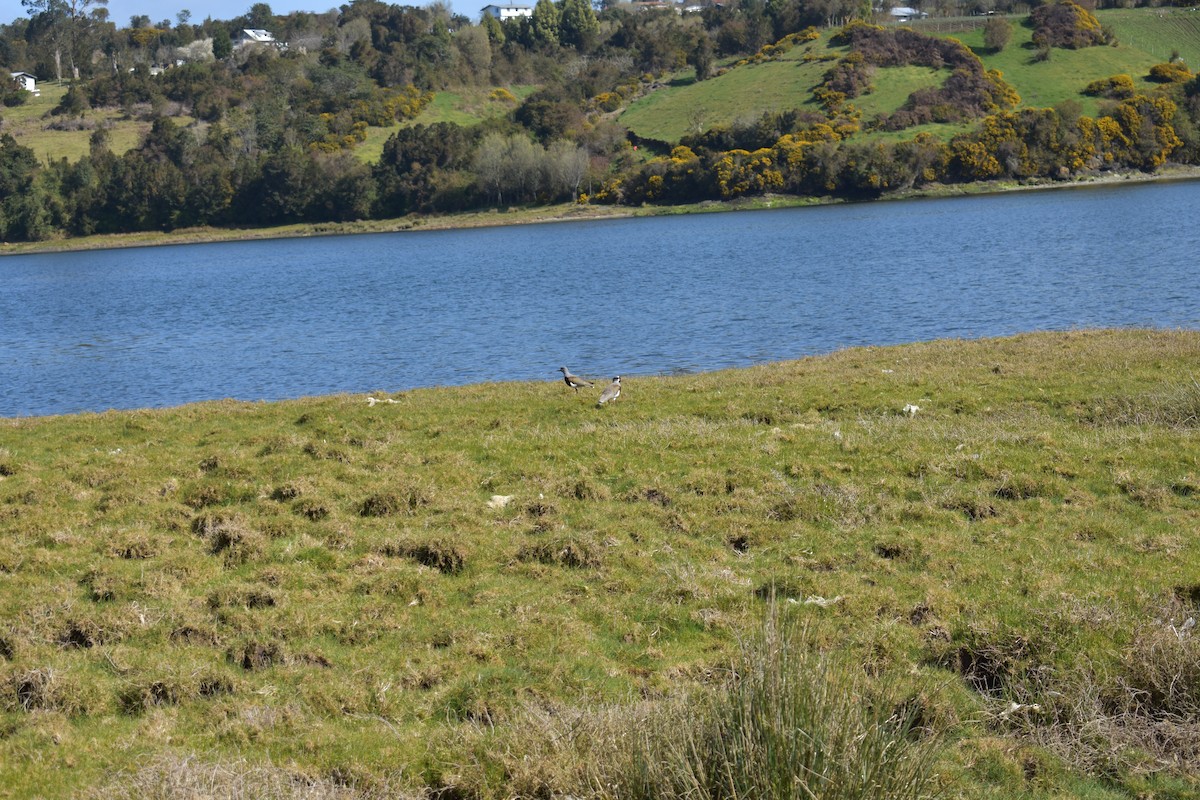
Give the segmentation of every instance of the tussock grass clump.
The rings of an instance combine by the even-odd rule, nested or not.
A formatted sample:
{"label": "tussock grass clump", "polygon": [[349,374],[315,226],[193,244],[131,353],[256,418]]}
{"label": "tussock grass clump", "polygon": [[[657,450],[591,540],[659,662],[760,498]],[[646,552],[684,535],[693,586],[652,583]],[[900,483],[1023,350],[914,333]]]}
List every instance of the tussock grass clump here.
{"label": "tussock grass clump", "polygon": [[30,713],[39,712],[56,712],[73,718],[102,713],[108,708],[100,688],[58,667],[43,666],[30,669],[12,669],[0,674],[0,706],[4,711]]}
{"label": "tussock grass clump", "polygon": [[1166,507],[1172,499],[1173,492],[1169,486],[1157,482],[1152,478],[1144,474],[1127,471],[1123,471],[1115,476],[1115,482],[1124,495],[1135,504],[1151,510],[1160,510]]}
{"label": "tussock grass clump", "polygon": [[443,538],[415,539],[410,538],[385,544],[380,549],[380,553],[387,556],[408,558],[447,575],[454,575],[464,571],[467,561],[467,554],[465,548],[457,542]]}
{"label": "tussock grass clump", "polygon": [[1196,632],[1196,616],[1187,616],[1192,623],[1146,625],[1138,631],[1124,655],[1120,683],[1127,696],[1130,707],[1143,715],[1159,719],[1171,718],[1195,727],[1196,741],[1200,746],[1200,636]]}
{"label": "tussock grass clump", "polygon": [[580,477],[579,479],[569,482],[564,488],[564,495],[581,501],[601,501],[610,499],[612,495],[610,487],[600,481],[587,477]]}
{"label": "tussock grass clump", "polygon": [[271,640],[265,640],[252,639],[235,644],[228,652],[228,660],[232,663],[247,671],[255,671],[267,669],[273,666],[287,664],[290,659],[289,653],[283,643]]}
{"label": "tussock grass clump", "polygon": [[196,510],[228,504],[237,498],[232,486],[225,482],[210,481],[192,483],[186,486],[181,490],[180,499],[186,505]]}
{"label": "tussock grass clump", "polygon": [[942,665],[955,670],[977,691],[989,697],[1011,697],[1020,702],[1033,702],[1033,698],[1045,691],[1048,678],[1052,671],[1053,645],[1021,631],[1008,628],[995,629],[973,626],[957,636],[953,642],[932,642],[942,652],[938,658]]}
{"label": "tussock grass clump", "polygon": [[410,484],[395,489],[378,492],[370,495],[362,501],[359,510],[360,515],[364,517],[384,517],[396,515],[411,515],[432,503],[432,494],[427,488]]}
{"label": "tussock grass clump", "polygon": [[145,531],[131,531],[123,534],[112,544],[113,552],[118,558],[126,560],[144,560],[152,558],[160,552],[161,542],[155,537]]}
{"label": "tussock grass clump", "polygon": [[182,624],[172,630],[169,635],[170,641],[187,644],[196,644],[210,646],[219,646],[221,638],[213,627],[203,624],[198,625],[188,624]]}
{"label": "tussock grass clump", "polygon": [[239,514],[217,513],[207,513],[195,517],[192,522],[192,531],[207,540],[209,552],[214,555],[223,555],[227,565],[243,564],[260,556],[266,548],[266,536],[249,525],[245,518]]}
{"label": "tussock grass clump", "polygon": [[[268,587],[245,584],[224,585],[211,592],[206,602],[209,608],[215,610],[228,608],[257,609],[271,608],[277,605],[278,601],[277,593]],[[190,627],[179,629],[186,638],[195,638],[202,641],[208,638],[205,632]]]}
{"label": "tussock grass clump", "polygon": [[975,521],[982,520],[994,517],[999,513],[993,500],[994,496],[976,489],[956,492],[941,501],[941,507],[950,511],[961,512],[968,520]]}
{"label": "tussock grass clump", "polygon": [[272,500],[283,502],[297,499],[308,492],[308,487],[300,481],[290,481],[273,489],[269,495]]}
{"label": "tussock grass clump", "polygon": [[237,690],[231,677],[216,672],[197,669],[183,671],[172,671],[154,676],[138,676],[130,679],[118,693],[118,705],[124,713],[131,716],[141,715],[151,708],[162,706],[176,706],[189,701],[214,698],[233,694]]}
{"label": "tussock grass clump", "polygon": [[714,469],[697,469],[688,474],[682,483],[686,490],[700,496],[719,496],[733,493],[735,486],[730,477]]}
{"label": "tussock grass clump", "polygon": [[292,509],[295,513],[311,521],[315,522],[328,518],[332,512],[326,504],[311,498],[304,498],[293,504]]}
{"label": "tussock grass clump", "polygon": [[98,602],[107,602],[116,599],[117,595],[125,588],[124,583],[120,576],[113,574],[108,570],[102,569],[91,569],[80,580],[80,585],[88,591],[89,599]]}
{"label": "tussock grass clump", "polygon": [[635,706],[541,716],[531,727],[515,780],[534,797],[563,792],[591,797],[630,800],[667,798],[792,800],[799,797],[854,800],[934,797],[940,790],[934,765],[943,743],[939,733],[922,727],[921,708],[893,677],[870,681],[854,663],[818,649],[809,626],[772,603],[760,632],[743,642],[739,658],[730,666],[727,681]]}
{"label": "tussock grass clump", "polygon": [[106,609],[102,611],[89,611],[70,615],[64,623],[56,639],[60,646],[67,649],[89,649],[97,646],[118,643],[127,636],[132,624],[131,620],[123,616],[120,609]]}
{"label": "tussock grass clump", "polygon": [[557,506],[544,498],[540,497],[527,503],[523,507],[523,512],[537,521],[536,524],[540,527],[549,527],[551,523],[549,520],[559,513]]}
{"label": "tussock grass clump", "polygon": [[1131,396],[1104,397],[1087,415],[1087,419],[1094,424],[1106,424],[1126,426],[1160,426],[1177,429],[1200,429],[1200,381],[1194,377],[1168,389]]}
{"label": "tussock grass clump", "polygon": [[813,649],[803,628],[772,611],[760,637],[745,646],[735,681],[727,695],[717,697],[706,729],[694,739],[696,756],[690,757],[673,772],[692,796],[782,798],[805,796],[828,798],[914,798],[930,796],[937,790],[933,765],[938,744],[932,732],[918,730],[917,707],[906,703],[897,685],[869,685],[851,665]]}
{"label": "tussock grass clump", "polygon": [[517,556],[519,561],[533,561],[572,568],[597,568],[603,563],[602,548],[591,535],[571,532],[552,536],[521,546]]}
{"label": "tussock grass clump", "polygon": [[903,562],[920,565],[926,560],[927,556],[920,541],[912,540],[907,537],[897,536],[890,536],[876,542],[872,547],[872,552],[880,558],[890,561]]}
{"label": "tussock grass clump", "polygon": [[996,716],[1003,729],[1015,731],[1095,774],[1115,776],[1127,773],[1153,774],[1169,768],[1184,775],[1194,774],[1194,766],[1200,762],[1200,639],[1192,626],[1156,620],[1142,623],[1113,664],[1102,665],[1086,657],[1075,670],[1039,676],[1038,687],[1028,684],[1015,688],[1027,698],[1025,704],[1005,699],[997,707]]}

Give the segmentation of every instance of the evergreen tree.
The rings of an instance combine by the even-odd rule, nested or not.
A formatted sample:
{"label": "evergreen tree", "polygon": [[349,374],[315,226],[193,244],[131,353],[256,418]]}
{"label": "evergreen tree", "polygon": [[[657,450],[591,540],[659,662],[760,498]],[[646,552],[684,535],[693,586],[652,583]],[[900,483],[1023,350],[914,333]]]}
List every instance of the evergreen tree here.
{"label": "evergreen tree", "polygon": [[535,47],[542,47],[557,45],[560,39],[560,29],[561,25],[559,9],[552,0],[538,0],[531,18],[531,36]]}
{"label": "evergreen tree", "polygon": [[498,46],[503,44],[506,39],[503,27],[498,19],[489,14],[485,14],[481,22],[481,26],[486,32],[491,43]]}
{"label": "evergreen tree", "polygon": [[560,41],[563,46],[576,48],[581,51],[590,50],[594,45],[599,33],[600,27],[589,0],[561,0]]}

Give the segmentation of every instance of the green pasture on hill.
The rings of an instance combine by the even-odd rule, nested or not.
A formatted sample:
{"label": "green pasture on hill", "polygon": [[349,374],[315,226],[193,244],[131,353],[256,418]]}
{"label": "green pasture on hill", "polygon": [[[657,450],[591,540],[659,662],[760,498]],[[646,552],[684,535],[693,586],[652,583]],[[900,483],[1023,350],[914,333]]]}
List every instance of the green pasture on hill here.
{"label": "green pasture on hill", "polygon": [[[432,103],[414,120],[414,124],[432,124],[438,122],[451,122],[464,126],[470,126],[488,119],[506,115],[515,107],[513,102],[494,95],[495,88],[465,89],[437,92]],[[538,85],[520,84],[502,88],[508,92],[519,102],[538,89]]]}
{"label": "green pasture on hill", "polygon": [[669,377],[627,377],[621,399],[603,408],[559,382],[499,384],[312,398],[273,403],[215,402],[165,409],[0,421],[0,797],[170,797],[253,796],[418,797],[427,790],[465,798],[674,796],[666,784],[651,782],[642,795],[622,788],[652,730],[675,742],[704,722],[708,698],[726,691],[739,648],[776,609],[805,625],[807,647],[840,655],[834,685],[867,683],[866,697],[899,697],[945,798],[1195,797],[1200,785],[1194,746],[1200,739],[1200,638],[1185,621],[1200,616],[1200,333],[1120,329],[858,349],[755,368]]}
{"label": "green pasture on hill", "polygon": [[[1000,70],[1005,80],[1015,86],[1021,97],[1021,105],[1028,107],[1051,107],[1068,100],[1080,102],[1086,114],[1094,114],[1099,106],[1099,100],[1081,93],[1092,80],[1119,74],[1128,74],[1142,91],[1149,92],[1156,86],[1146,80],[1151,66],[1166,60],[1170,47],[1163,45],[1168,52],[1159,56],[1125,42],[1115,17],[1100,11],[1097,16],[1103,24],[1111,25],[1118,35],[1118,45],[1093,47],[1074,50],[1054,48],[1048,61],[1035,60],[1036,49],[1032,43],[1032,30],[1014,19],[1012,42],[1002,51],[996,54],[985,48],[981,28],[955,36],[981,56],[987,68]],[[1200,31],[1196,32],[1193,44],[1200,47]],[[1160,26],[1165,41],[1170,27]]]}
{"label": "green pasture on hill", "polygon": [[[42,162],[64,159],[74,162],[88,153],[90,137],[97,127],[106,126],[110,132],[109,147],[115,154],[121,154],[138,145],[151,126],[149,122],[125,119],[118,109],[100,109],[87,112],[83,119],[83,125],[77,130],[53,130],[50,126],[54,119],[48,113],[57,106],[66,92],[66,86],[47,81],[39,83],[40,97],[31,97],[23,106],[5,107],[0,112],[4,121],[2,131],[10,134],[21,144],[32,149]],[[185,125],[193,121],[188,117],[178,117],[175,122]]]}
{"label": "green pasture on hill", "polygon": [[719,125],[731,125],[741,121],[749,122],[771,111],[809,106],[818,111],[811,94],[833,62],[816,60],[804,61],[803,55],[819,55],[830,52],[824,44],[830,34],[827,30],[819,41],[798,45],[777,60],[726,66],[723,74],[700,82],[693,81],[694,72],[689,69],[667,85],[633,102],[620,114],[619,121],[640,137],[675,143],[686,134],[694,134]]}
{"label": "green pasture on hill", "polygon": [[[1001,70],[1005,79],[1017,89],[1024,106],[1048,107],[1070,99],[1080,102],[1085,113],[1096,113],[1098,101],[1081,93],[1090,81],[1116,74],[1129,74],[1146,91],[1153,87],[1145,79],[1152,65],[1166,61],[1175,50],[1194,68],[1200,65],[1200,13],[1179,9],[1130,9],[1096,12],[1102,24],[1111,26],[1119,38],[1117,47],[1095,47],[1078,50],[1053,49],[1050,60],[1036,62],[1031,29],[1022,24],[1022,18],[1012,16],[1013,34],[1010,44],[997,54],[984,47],[982,29],[977,19],[954,24],[946,20],[928,20],[913,24],[916,29],[935,35],[957,38],[978,53],[988,68]],[[818,56],[841,57],[847,48],[828,48],[829,30],[818,41],[796,46],[777,60],[731,68],[720,76],[698,83],[690,80],[690,73],[631,105],[619,119],[639,136],[673,143],[700,127],[732,125],[759,117],[765,112],[812,106],[812,93],[833,61],[804,61]],[[872,92],[851,101],[863,112],[863,120],[898,109],[913,90],[941,83],[949,73],[913,67],[877,68]],[[934,125],[897,133],[864,135],[907,139],[922,129],[951,136],[965,127]]]}
{"label": "green pasture on hill", "polygon": [[[495,88],[444,90],[435,93],[433,101],[414,120],[387,127],[368,127],[366,140],[353,149],[355,156],[366,163],[372,164],[378,161],[388,138],[404,125],[429,125],[441,122],[448,122],[468,127],[487,120],[505,116],[515,107],[515,103],[494,95]],[[535,91],[538,86],[524,84],[504,87],[518,102]]]}
{"label": "green pasture on hill", "polygon": [[[88,153],[90,136],[95,129],[102,126],[108,128],[110,150],[119,155],[137,146],[151,127],[148,121],[126,118],[119,109],[97,109],[86,112],[79,130],[55,130],[50,127],[54,120],[49,114],[66,92],[66,86],[47,81],[39,83],[41,97],[31,97],[25,105],[2,109],[3,131],[10,133],[20,144],[32,148],[40,160],[47,161],[65,158],[73,163]],[[411,124],[430,124],[443,121],[468,126],[510,112],[514,104],[491,97],[492,88],[437,92],[431,105]],[[377,161],[387,140],[400,126],[368,128],[366,140],[354,149],[355,156],[369,164]],[[507,88],[519,101],[537,89],[534,85],[518,85]],[[193,122],[191,116],[174,117],[176,124],[185,126]]]}
{"label": "green pasture on hill", "polygon": [[1115,9],[1100,12],[1099,17],[1102,23],[1112,26],[1121,41],[1133,48],[1148,53],[1157,64],[1167,61],[1176,50],[1193,71],[1200,69],[1200,11],[1196,8],[1159,8],[1155,9]]}

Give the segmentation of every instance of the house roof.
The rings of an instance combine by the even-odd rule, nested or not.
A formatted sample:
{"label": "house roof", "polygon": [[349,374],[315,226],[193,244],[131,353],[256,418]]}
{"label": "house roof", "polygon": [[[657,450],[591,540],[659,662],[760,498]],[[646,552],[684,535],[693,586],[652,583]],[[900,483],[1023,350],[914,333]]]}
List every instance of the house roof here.
{"label": "house roof", "polygon": [[527,10],[533,7],[525,4],[508,3],[506,4],[489,4],[485,6],[480,10],[485,10],[489,8],[508,9],[516,9]]}
{"label": "house roof", "polygon": [[17,72],[10,72],[11,77],[14,78],[26,77],[35,79],[36,81],[36,76],[27,72],[19,71]]}
{"label": "house roof", "polygon": [[243,35],[247,38],[259,42],[274,42],[275,40],[273,34],[263,29],[243,29]]}

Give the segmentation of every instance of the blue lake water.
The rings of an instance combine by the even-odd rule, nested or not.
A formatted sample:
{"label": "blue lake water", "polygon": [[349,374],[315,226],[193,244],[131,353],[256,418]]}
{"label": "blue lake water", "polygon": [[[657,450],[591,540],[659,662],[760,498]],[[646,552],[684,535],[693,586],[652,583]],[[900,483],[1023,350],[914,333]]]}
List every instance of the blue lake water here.
{"label": "blue lake water", "polygon": [[504,380],[557,380],[560,364],[589,376],[665,374],[790,359],[851,346],[1091,327],[1200,328],[1199,227],[1194,222],[1200,182],[1175,182],[781,210],[474,229],[178,246],[0,258],[0,418],[169,405],[226,397],[255,400]]}

